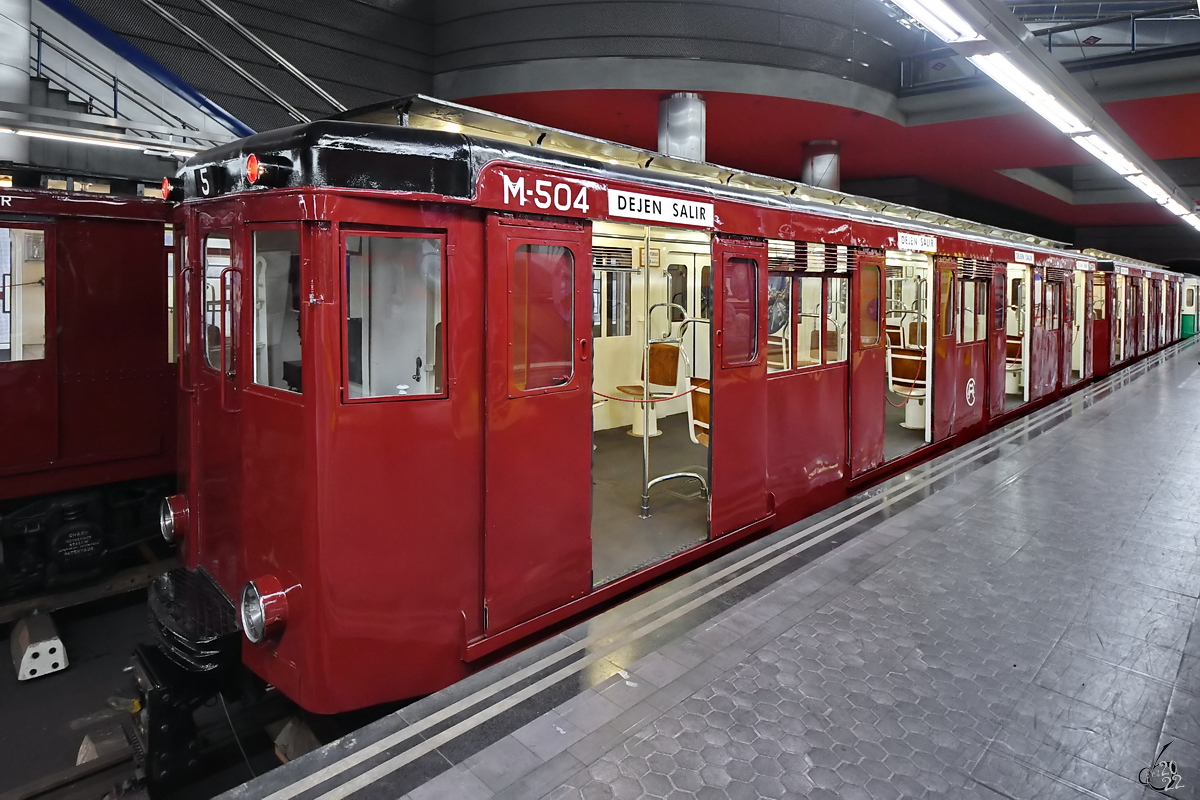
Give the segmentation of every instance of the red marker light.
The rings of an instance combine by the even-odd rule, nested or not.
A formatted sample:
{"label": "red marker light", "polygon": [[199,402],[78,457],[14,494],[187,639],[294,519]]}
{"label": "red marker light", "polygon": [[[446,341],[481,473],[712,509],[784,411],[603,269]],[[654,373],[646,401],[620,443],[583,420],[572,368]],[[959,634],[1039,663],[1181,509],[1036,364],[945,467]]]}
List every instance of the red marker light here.
{"label": "red marker light", "polygon": [[162,181],[161,188],[162,199],[169,200],[172,188],[170,177],[164,177]]}
{"label": "red marker light", "polygon": [[255,154],[252,154],[247,157],[245,166],[248,183],[255,184],[265,171],[265,167],[260,162]]}

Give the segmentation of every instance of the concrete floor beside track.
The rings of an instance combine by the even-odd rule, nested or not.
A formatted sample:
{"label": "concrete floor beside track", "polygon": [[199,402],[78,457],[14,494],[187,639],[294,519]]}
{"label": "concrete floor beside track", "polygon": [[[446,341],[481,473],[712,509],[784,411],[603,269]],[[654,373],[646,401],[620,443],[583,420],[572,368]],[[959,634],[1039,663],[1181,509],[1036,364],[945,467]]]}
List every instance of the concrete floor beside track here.
{"label": "concrete floor beside track", "polygon": [[1150,360],[831,509],[725,556],[230,793],[230,799],[327,800],[664,797],[947,798],[1161,798],[1139,781],[1162,748],[1183,783],[1167,797],[1200,797],[1200,634],[1195,627],[1200,580],[1200,378],[1195,347]]}

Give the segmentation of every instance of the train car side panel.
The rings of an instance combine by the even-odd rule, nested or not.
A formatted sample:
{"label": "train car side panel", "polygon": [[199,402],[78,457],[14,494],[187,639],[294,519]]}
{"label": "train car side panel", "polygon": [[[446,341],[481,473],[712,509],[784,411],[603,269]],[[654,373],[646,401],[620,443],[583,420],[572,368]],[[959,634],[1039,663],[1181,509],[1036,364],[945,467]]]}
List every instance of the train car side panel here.
{"label": "train car side panel", "polygon": [[830,489],[840,491],[840,482],[847,478],[846,429],[848,406],[847,398],[848,380],[846,363],[770,377],[767,382],[768,405],[767,424],[769,489],[776,496],[777,511],[781,516],[798,517],[815,510],[820,498],[827,496]]}

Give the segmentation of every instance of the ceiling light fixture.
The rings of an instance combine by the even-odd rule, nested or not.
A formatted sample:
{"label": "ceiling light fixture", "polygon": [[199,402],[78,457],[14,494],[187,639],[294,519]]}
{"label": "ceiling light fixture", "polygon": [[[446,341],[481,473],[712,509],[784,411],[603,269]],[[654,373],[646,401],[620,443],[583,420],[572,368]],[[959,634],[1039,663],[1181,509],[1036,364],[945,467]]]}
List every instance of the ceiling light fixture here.
{"label": "ceiling light fixture", "polygon": [[969,56],[969,60],[978,68],[1062,132],[1068,134],[1080,134],[1091,133],[1091,129],[1049,93],[1021,71],[1002,53],[995,52],[984,55]]}
{"label": "ceiling light fixture", "polygon": [[1166,209],[1177,216],[1184,217],[1192,212],[1173,198],[1169,198],[1166,203],[1163,204]]}
{"label": "ceiling light fixture", "polygon": [[1182,217],[1183,221],[1190,225],[1195,229],[1200,230],[1200,217],[1194,214],[1189,214]]}
{"label": "ceiling light fixture", "polygon": [[34,130],[18,129],[14,132],[18,135],[33,138],[40,138],[71,143],[97,145],[129,150],[141,150],[144,145],[118,141],[60,134]]}
{"label": "ceiling light fixture", "polygon": [[1088,135],[1073,137],[1073,141],[1123,177],[1141,174],[1141,170],[1101,136],[1093,133]]}
{"label": "ceiling light fixture", "polygon": [[949,43],[976,41],[984,39],[969,23],[943,0],[891,0],[894,4],[943,41]]}
{"label": "ceiling light fixture", "polygon": [[1152,199],[1158,203],[1164,205],[1172,199],[1171,195],[1164,189],[1147,176],[1142,174],[1131,176],[1125,176],[1128,181]]}

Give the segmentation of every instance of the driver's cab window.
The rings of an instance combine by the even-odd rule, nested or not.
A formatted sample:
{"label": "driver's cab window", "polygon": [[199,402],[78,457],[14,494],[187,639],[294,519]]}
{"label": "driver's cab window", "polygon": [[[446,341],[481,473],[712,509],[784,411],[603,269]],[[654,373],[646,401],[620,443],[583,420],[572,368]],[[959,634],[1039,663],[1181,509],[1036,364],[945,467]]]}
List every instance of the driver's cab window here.
{"label": "driver's cab window", "polygon": [[299,231],[292,230],[260,230],[253,233],[254,307],[254,383],[296,393],[302,392],[301,369],[301,294]]}
{"label": "driver's cab window", "polygon": [[430,395],[440,395],[444,393],[443,294],[443,242],[436,236],[349,235],[345,236],[346,299],[346,365],[347,395],[351,399]]}
{"label": "driver's cab window", "polygon": [[40,360],[46,358],[46,341],[45,232],[38,230],[0,227],[0,362]]}

